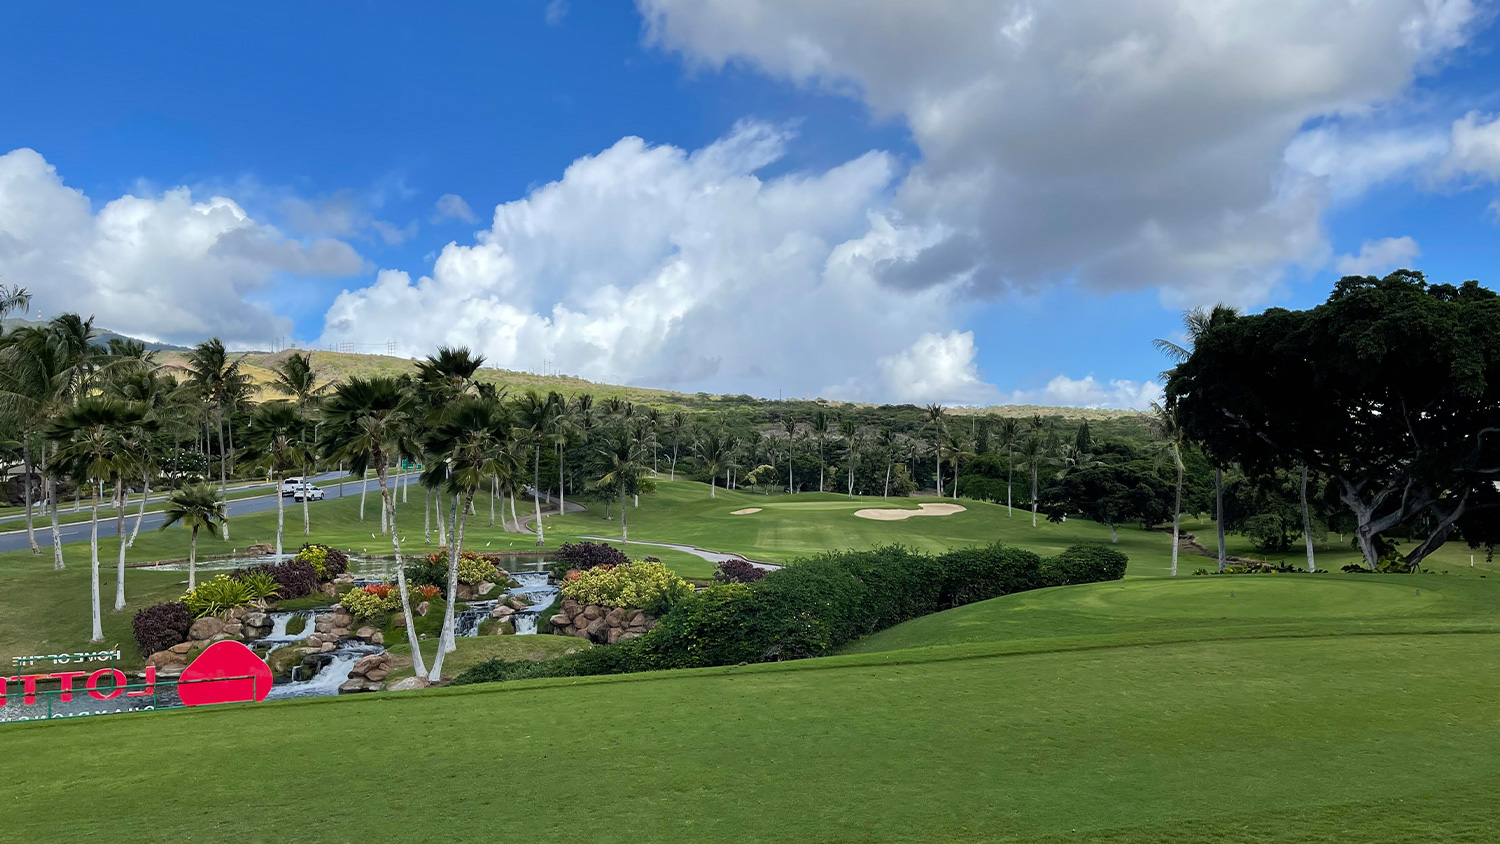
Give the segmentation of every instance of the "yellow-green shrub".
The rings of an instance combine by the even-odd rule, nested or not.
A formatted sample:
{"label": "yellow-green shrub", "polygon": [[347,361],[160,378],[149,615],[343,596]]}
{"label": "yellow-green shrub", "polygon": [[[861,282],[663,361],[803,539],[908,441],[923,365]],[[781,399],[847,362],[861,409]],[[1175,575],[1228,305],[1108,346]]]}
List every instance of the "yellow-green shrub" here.
{"label": "yellow-green shrub", "polygon": [[615,566],[601,566],[572,575],[562,588],[562,595],[582,603],[645,610],[653,615],[662,615],[673,605],[693,592],[693,587],[659,561],[644,561]]}
{"label": "yellow-green shrub", "polygon": [[393,611],[400,606],[400,597],[395,588],[386,584],[378,584],[373,587],[354,588],[344,593],[340,599],[340,604],[356,619],[365,620],[381,614]]}

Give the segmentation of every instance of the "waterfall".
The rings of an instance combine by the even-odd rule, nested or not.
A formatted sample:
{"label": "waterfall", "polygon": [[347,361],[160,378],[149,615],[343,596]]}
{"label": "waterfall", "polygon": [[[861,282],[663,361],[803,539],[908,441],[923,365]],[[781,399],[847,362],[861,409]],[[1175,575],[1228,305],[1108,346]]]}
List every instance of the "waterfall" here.
{"label": "waterfall", "polygon": [[[308,680],[299,680],[273,687],[266,699],[270,700],[336,695],[341,685],[349,680],[353,665],[365,656],[384,652],[383,647],[371,645],[350,645],[341,647],[327,655],[331,658]],[[294,669],[294,677],[298,672]]]}

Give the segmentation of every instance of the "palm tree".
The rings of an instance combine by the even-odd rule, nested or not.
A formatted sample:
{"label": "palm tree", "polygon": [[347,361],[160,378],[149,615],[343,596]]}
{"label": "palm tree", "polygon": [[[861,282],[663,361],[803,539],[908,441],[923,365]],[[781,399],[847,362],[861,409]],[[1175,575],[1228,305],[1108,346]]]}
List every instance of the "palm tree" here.
{"label": "palm tree", "polygon": [[810,431],[817,443],[818,455],[818,460],[820,468],[819,477],[819,492],[823,492],[825,487],[824,480],[825,463],[824,458],[824,451],[827,438],[833,429],[833,421],[830,415],[824,409],[820,408],[813,413],[810,425]]}
{"label": "palm tree", "polygon": [[843,438],[847,446],[849,459],[848,482],[848,497],[852,498],[855,484],[855,469],[857,457],[857,451],[860,443],[861,433],[857,421],[852,418],[844,418],[839,421],[840,434]]}
{"label": "palm tree", "polygon": [[1036,528],[1037,522],[1040,468],[1045,464],[1052,461],[1056,448],[1055,438],[1049,427],[1040,415],[1035,415],[1028,425],[1028,432],[1021,444],[1021,455],[1028,465],[1031,476],[1031,504],[1032,526]]}
{"label": "palm tree", "polygon": [[889,424],[880,428],[877,434],[877,445],[887,457],[887,469],[882,497],[883,501],[888,499],[890,480],[896,456],[895,452],[896,440],[894,429]]}
{"label": "palm tree", "polygon": [[281,494],[281,484],[287,472],[307,465],[311,458],[305,442],[305,420],[297,408],[290,403],[277,401],[264,404],[256,408],[251,422],[247,452],[254,467],[269,471],[275,484],[277,504],[277,524],[275,550],[275,561],[281,563],[283,556],[284,516],[285,496]]}
{"label": "palm tree", "polygon": [[416,453],[417,449],[411,438],[418,406],[415,398],[400,379],[390,377],[362,378],[356,376],[338,385],[323,406],[324,424],[330,429],[322,444],[326,458],[349,462],[352,469],[364,474],[370,464],[374,465],[384,508],[388,517],[404,620],[416,675],[421,676],[425,668],[418,641],[405,577],[399,533],[396,527],[394,499],[388,481],[389,456]]}
{"label": "palm tree", "polygon": [[552,423],[552,418],[556,412],[556,405],[533,390],[528,390],[515,404],[517,428],[515,432],[517,439],[527,440],[532,446],[534,462],[533,496],[535,501],[536,543],[538,547],[544,545],[544,533],[541,515],[540,456],[542,447],[548,444]]}
{"label": "palm tree", "polygon": [[793,465],[794,453],[794,447],[798,425],[797,421],[790,415],[785,415],[781,421],[788,438],[788,494],[795,494],[794,469]]}
{"label": "palm tree", "polygon": [[720,426],[712,426],[702,431],[695,439],[693,445],[694,452],[710,476],[711,486],[711,498],[716,498],[716,481],[718,473],[722,471],[731,458],[731,444],[725,431]]}
{"label": "palm tree", "polygon": [[[1165,339],[1153,340],[1154,347],[1178,364],[1185,362],[1192,354],[1192,349],[1211,328],[1238,317],[1238,309],[1219,303],[1210,308],[1198,307],[1183,313],[1183,323],[1188,343],[1186,347]],[[1226,531],[1223,509],[1223,466],[1215,460],[1215,515],[1218,549],[1218,571],[1223,572],[1227,566]],[[1303,513],[1304,523],[1310,523],[1309,513],[1304,502]],[[1163,381],[1170,378],[1172,369],[1160,373]]]}
{"label": "palm tree", "polygon": [[[92,626],[91,642],[103,642],[99,576],[98,510],[105,482],[131,469],[128,451],[123,440],[125,431],[143,418],[140,410],[112,399],[90,397],[82,399],[67,409],[50,423],[44,435],[47,440],[60,446],[55,455],[55,471],[68,474],[77,481],[88,481],[93,493],[91,504],[91,594]],[[118,574],[123,579],[123,568]]]}
{"label": "palm tree", "polygon": [[175,491],[167,503],[164,522],[159,529],[163,531],[180,522],[191,529],[189,561],[189,592],[196,588],[196,545],[200,529],[216,530],[219,522],[225,518],[225,504],[218,491],[210,483],[199,483]]}
{"label": "palm tree", "polygon": [[[642,461],[647,450],[653,450],[655,446],[654,432],[648,415],[644,415],[637,418],[629,428],[629,435],[634,444],[636,452]],[[636,484],[634,494],[634,506],[638,508],[639,504],[639,485]]]}
{"label": "palm tree", "polygon": [[580,432],[578,427],[570,412],[569,404],[564,396],[553,390],[546,398],[552,409],[546,428],[546,438],[552,442],[558,465],[559,516],[566,512],[565,493],[564,453],[570,441],[576,439]]}
{"label": "palm tree", "polygon": [[[220,492],[227,498],[228,456],[233,448],[231,431],[229,440],[225,438],[224,409],[248,386],[249,378],[240,369],[243,358],[232,358],[221,341],[216,337],[197,345],[187,354],[191,382],[207,404],[213,408],[217,425],[220,450]],[[229,520],[227,516],[220,524],[223,540],[229,540]]]}
{"label": "palm tree", "polygon": [[1175,410],[1166,408],[1153,401],[1151,405],[1152,414],[1148,420],[1154,437],[1153,449],[1159,463],[1170,462],[1175,470],[1176,478],[1173,522],[1171,576],[1177,576],[1181,501],[1185,466],[1182,455],[1186,445],[1183,431],[1178,422]]}
{"label": "palm tree", "polygon": [[675,467],[677,463],[681,439],[686,426],[686,417],[683,412],[679,411],[673,413],[669,419],[668,428],[672,436],[673,450],[669,480],[675,481]]}
{"label": "palm tree", "polygon": [[639,478],[644,470],[641,460],[643,453],[637,440],[624,431],[619,431],[606,438],[605,445],[599,450],[607,472],[598,480],[601,486],[618,487],[620,495],[621,541],[628,541],[627,514],[625,499],[627,492],[637,489]]}
{"label": "palm tree", "polygon": [[975,457],[972,443],[960,433],[950,430],[943,438],[941,455],[942,459],[948,462],[952,469],[952,499],[958,501],[957,479],[961,461],[971,459]]}
{"label": "palm tree", "polygon": [[[190,428],[185,411],[184,395],[175,378],[154,369],[136,369],[112,377],[106,386],[105,394],[140,406],[155,429],[164,431],[176,441]],[[140,504],[126,547],[133,547],[143,522],[152,488],[152,479],[158,472],[151,448],[141,448],[139,452],[143,490]]]}
{"label": "palm tree", "polygon": [[997,436],[1001,445],[1005,446],[1007,453],[1007,510],[1008,518],[1013,518],[1012,496],[1014,461],[1015,450],[1021,438],[1021,429],[1019,421],[1013,417],[1008,417],[1001,420],[997,429]]}
{"label": "palm tree", "polygon": [[927,425],[933,429],[933,446],[936,465],[936,489],[937,497],[941,498],[943,494],[942,471],[942,459],[941,439],[946,427],[945,410],[938,402],[925,407]]}
{"label": "palm tree", "polygon": [[428,677],[431,682],[439,682],[444,655],[456,649],[454,637],[454,610],[457,600],[458,568],[468,517],[478,489],[498,471],[497,459],[509,443],[517,422],[511,408],[493,397],[462,397],[445,411],[436,425],[430,428],[424,442],[424,449],[430,459],[423,475],[423,483],[440,486],[458,502],[454,514],[454,541],[450,544],[447,597],[441,644]]}
{"label": "palm tree", "polygon": [[[310,355],[294,351],[278,366],[272,367],[273,379],[269,385],[273,391],[288,397],[296,408],[305,425],[310,421],[311,413],[326,394],[331,384],[319,385],[317,375]],[[310,536],[310,518],[309,497],[303,496],[304,537]],[[301,468],[305,480],[312,474],[312,463],[316,455],[315,449],[307,449],[308,463]]]}

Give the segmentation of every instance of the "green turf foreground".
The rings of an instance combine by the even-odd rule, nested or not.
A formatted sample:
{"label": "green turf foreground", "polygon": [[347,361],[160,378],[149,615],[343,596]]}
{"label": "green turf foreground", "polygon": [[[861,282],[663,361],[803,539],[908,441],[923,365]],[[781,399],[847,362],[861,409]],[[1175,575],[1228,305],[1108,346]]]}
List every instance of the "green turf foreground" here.
{"label": "green turf foreground", "polygon": [[[1143,579],[1010,596],[892,628],[887,650],[775,665],[470,687],[0,727],[10,775],[0,837],[7,841],[358,841],[706,841],[933,842],[1490,842],[1500,823],[1491,785],[1500,775],[1500,633],[1447,631],[1495,629],[1496,583],[1459,579],[1406,596],[1400,588],[1352,581],[1344,593],[1302,593],[1303,577],[1166,581]],[[1026,613],[1025,628],[995,621],[982,636],[970,615]],[[1171,636],[1183,641],[1145,645],[1130,636]],[[1191,621],[1174,630],[1156,626],[1176,614]]]}

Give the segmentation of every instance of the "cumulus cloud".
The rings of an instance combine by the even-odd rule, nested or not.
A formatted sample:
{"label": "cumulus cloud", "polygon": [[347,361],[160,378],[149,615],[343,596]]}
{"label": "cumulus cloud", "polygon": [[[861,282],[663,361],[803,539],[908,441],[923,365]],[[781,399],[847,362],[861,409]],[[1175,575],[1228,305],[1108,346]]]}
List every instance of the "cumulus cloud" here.
{"label": "cumulus cloud", "polygon": [[[384,270],[370,288],[343,292],[327,312],[322,343],[397,339],[403,354],[426,354],[438,343],[470,345],[507,368],[538,369],[544,359],[557,369],[601,381],[768,395],[814,393],[877,400],[918,391],[945,399],[962,398],[939,389],[975,387],[954,374],[919,375],[913,343],[927,334],[938,337],[926,350],[973,358],[972,335],[939,336],[951,319],[952,287],[890,292],[875,278],[881,265],[916,254],[941,235],[899,222],[885,207],[897,167],[889,155],[874,151],[824,171],[796,172],[764,180],[757,172],[781,158],[791,135],[783,127],[745,121],[725,137],[693,152],[632,137],[569,165],[562,177],[494,210],[493,223],[472,244],[448,243],[427,276]],[[916,388],[902,384],[907,377],[927,379]]]}
{"label": "cumulus cloud", "polygon": [[1113,379],[1101,382],[1091,374],[1079,380],[1060,375],[1055,377],[1041,390],[1017,390],[1008,395],[1009,403],[1044,406],[1064,406],[1145,410],[1154,402],[1161,402],[1163,395],[1162,384],[1152,380],[1141,382],[1131,380]]}
{"label": "cumulus cloud", "polygon": [[[1337,183],[1286,163],[1287,149],[1311,121],[1390,105],[1415,76],[1465,42],[1479,13],[1471,0],[1227,0],[1076,0],[1062,3],[876,0],[639,0],[650,41],[709,68],[740,62],[772,76],[860,98],[878,115],[904,118],[923,156],[898,189],[893,205],[906,220],[947,231],[944,239],[882,270],[881,279],[897,289],[960,282],[981,297],[1073,277],[1103,289],[1162,287],[1171,303],[1225,300],[1245,305],[1265,300],[1289,265],[1319,266],[1329,254],[1319,220],[1335,194],[1368,175],[1346,174]],[[1392,150],[1396,162],[1367,161],[1366,171],[1396,168],[1413,150]]]}
{"label": "cumulus cloud", "polygon": [[1467,175],[1486,180],[1493,180],[1500,176],[1500,116],[1486,116],[1474,110],[1453,123],[1451,148],[1442,163],[1441,171],[1445,176],[1455,177]]}
{"label": "cumulus cloud", "polygon": [[887,395],[895,402],[982,405],[996,403],[999,391],[983,380],[976,362],[977,351],[972,332],[953,331],[944,335],[935,333],[925,334],[899,353],[882,358],[878,365]]}
{"label": "cumulus cloud", "polygon": [[1421,255],[1421,251],[1416,241],[1407,235],[1402,237],[1363,241],[1358,255],[1342,255],[1337,262],[1337,271],[1342,275],[1380,275],[1397,268],[1408,267],[1410,260]]}
{"label": "cumulus cloud", "polygon": [[466,223],[475,223],[478,219],[466,201],[460,195],[449,193],[439,197],[435,204],[435,212],[431,221],[437,223],[449,219],[456,219]]}
{"label": "cumulus cloud", "polygon": [[96,315],[101,326],[150,339],[192,343],[214,334],[237,345],[258,343],[290,330],[292,323],[251,300],[270,288],[278,271],[303,276],[345,276],[363,271],[364,261],[350,245],[331,238],[291,239],[274,227],[255,221],[235,201],[218,195],[197,201],[188,188],[176,188],[151,196],[124,195],[95,211],[86,195],[66,185],[50,164],[34,150],[19,149],[0,156],[0,277],[31,290],[34,311],[49,316],[68,309]]}

